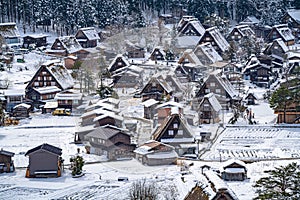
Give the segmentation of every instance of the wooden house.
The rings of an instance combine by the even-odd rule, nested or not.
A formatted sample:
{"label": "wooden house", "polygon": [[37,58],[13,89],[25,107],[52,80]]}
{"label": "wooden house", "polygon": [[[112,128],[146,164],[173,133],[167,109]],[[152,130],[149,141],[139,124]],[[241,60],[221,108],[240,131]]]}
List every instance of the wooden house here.
{"label": "wooden house", "polygon": [[194,17],[196,16],[185,15],[183,16],[182,17],[178,23],[176,28],[177,30],[177,32],[181,32],[182,29],[186,26],[188,22],[193,21],[200,21],[196,18]]}
{"label": "wooden house", "polygon": [[213,193],[209,193],[213,195],[210,198],[210,199],[215,200],[238,200],[237,196],[235,194],[230,188],[215,172],[211,170],[207,170],[203,172],[208,182],[210,188],[211,187],[213,191]]}
{"label": "wooden house", "polygon": [[241,72],[244,66],[238,63],[232,62],[227,64],[222,68],[222,75],[226,77],[228,81],[232,84],[237,91],[241,91],[243,87],[244,83],[243,81],[243,77]]}
{"label": "wooden house", "polygon": [[22,119],[27,118],[29,117],[29,113],[31,108],[31,105],[23,103],[19,104],[14,107],[13,106],[12,116],[16,118],[17,119]]}
{"label": "wooden house", "polygon": [[53,99],[56,93],[72,88],[74,84],[74,81],[70,74],[64,66],[59,60],[51,60],[39,66],[40,67],[32,78],[27,85],[25,89],[26,93],[26,98],[33,100],[37,104],[41,104],[40,101],[46,100]]}
{"label": "wooden house", "polygon": [[227,37],[227,41],[229,41],[242,42],[240,41],[244,38],[255,38],[255,34],[253,30],[247,25],[237,25],[231,30]]}
{"label": "wooden house", "polygon": [[46,143],[43,144],[38,146],[34,148],[27,151],[25,155],[29,157],[29,164],[26,171],[26,176],[27,178],[38,177],[60,177],[63,169],[62,168],[63,161],[61,157],[62,153],[62,149],[59,148]]}
{"label": "wooden house", "polygon": [[267,46],[263,53],[268,56],[269,56],[271,60],[271,64],[273,65],[273,71],[278,68],[277,72],[278,71],[282,70],[286,54],[289,50],[285,43],[284,42],[281,38],[277,38],[279,39],[276,39],[271,43]]}
{"label": "wooden house", "polygon": [[95,47],[97,46],[97,42],[101,39],[100,38],[97,32],[94,27],[88,27],[84,28],[80,28],[77,32],[75,36],[75,37],[81,46],[81,47],[86,48],[90,48]]}
{"label": "wooden house", "polygon": [[16,154],[12,152],[11,152],[1,149],[0,152],[0,173],[7,172],[13,172],[15,171],[14,160],[13,162],[12,157]]}
{"label": "wooden house", "polygon": [[287,64],[286,62],[288,69],[288,74],[296,74],[298,73],[298,69],[296,69],[300,67],[300,52],[288,52],[287,55]]}
{"label": "wooden house", "polygon": [[155,47],[151,53],[150,55],[150,59],[154,61],[158,61],[165,60],[165,56],[166,54],[164,50],[160,47]]}
{"label": "wooden house", "polygon": [[298,124],[300,123],[300,111],[299,104],[291,102],[290,102],[287,107],[286,110],[282,109],[276,109],[275,108],[274,113],[277,114],[277,118],[276,123],[279,123]]}
{"label": "wooden house", "polygon": [[[118,109],[119,107],[120,100],[119,99],[108,97],[110,98],[101,99],[97,99],[90,101],[86,107],[84,109],[86,112],[94,110],[100,108],[109,108],[109,107],[113,108]],[[108,109],[112,111],[114,110]],[[116,113],[118,113],[117,111]]]}
{"label": "wooden house", "polygon": [[108,68],[108,72],[112,73],[110,74],[115,74],[117,70],[119,73],[121,69],[122,70],[126,69],[126,67],[130,66],[129,62],[128,61],[123,55],[119,54],[118,54],[110,64]]}
{"label": "wooden house", "polygon": [[137,71],[132,71],[128,69],[120,73],[115,74],[112,76],[113,80],[114,88],[124,89],[125,88],[138,88],[142,87],[142,78],[141,73],[135,72]]}
{"label": "wooden house", "polygon": [[[96,108],[98,109],[93,109],[84,113],[80,116],[81,120],[81,125],[84,126],[91,125],[95,125],[97,121],[96,122],[95,118],[102,115],[107,116],[115,116],[117,111],[120,111],[115,109],[111,106],[107,106],[107,104],[103,104],[104,107]],[[115,125],[114,123],[113,125]]]}
{"label": "wooden house", "polygon": [[19,105],[17,104],[24,103],[26,101],[25,98],[25,94],[24,90],[16,89],[18,90],[4,90],[4,96],[6,100],[6,108],[5,108],[7,112],[11,112],[14,106]]}
{"label": "wooden house", "polygon": [[145,49],[142,47],[136,44],[134,44],[127,40],[125,46],[126,44],[126,56],[129,58],[145,58]]}
{"label": "wooden house", "polygon": [[71,109],[71,110],[75,108],[75,109],[82,104],[82,102],[83,94],[78,91],[73,89],[68,89],[70,90],[66,90],[58,93],[57,92],[54,98],[58,103],[58,107],[61,108]]}
{"label": "wooden house", "polygon": [[202,64],[207,65],[212,64],[216,62],[224,60],[222,58],[212,45],[209,43],[202,43],[204,44],[197,45],[195,49],[194,48],[194,53],[198,58]]}
{"label": "wooden house", "polygon": [[188,124],[186,122],[182,114],[179,113],[179,109],[173,108],[171,112],[167,118],[165,118],[164,122],[156,129],[152,135],[152,139],[153,139],[160,142],[168,144],[174,147],[179,156],[181,156],[185,154],[194,154],[196,149],[194,135]]}
{"label": "wooden house", "polygon": [[228,50],[229,46],[230,46],[226,39],[224,37],[220,32],[218,28],[216,27],[212,27],[207,29],[206,30],[204,34],[201,38],[198,44],[202,44],[208,42],[214,47],[217,52],[221,55],[227,50]]}
{"label": "wooden house", "polygon": [[123,125],[124,118],[121,116],[114,113],[110,113],[106,112],[94,118],[93,121],[95,125],[95,127],[101,126],[110,125],[118,127],[122,127]]}
{"label": "wooden house", "polygon": [[51,48],[46,51],[49,54],[57,55],[59,56],[63,56],[76,55],[76,53],[82,49],[81,45],[80,44],[75,37],[76,36],[63,36],[55,39],[54,43],[52,44]]}
{"label": "wooden house", "polygon": [[133,151],[135,149],[135,145],[131,143],[131,136],[129,133],[122,129],[112,126],[107,126],[103,127],[99,127],[89,133],[85,136],[85,140],[88,141],[87,148],[88,152],[92,154],[101,155],[106,155],[109,160],[116,160],[124,158],[131,158],[134,156]]}
{"label": "wooden house", "polygon": [[199,105],[198,111],[199,117],[199,123],[201,124],[205,124],[216,123],[220,122],[220,120],[219,115],[222,108],[221,104],[219,102],[215,96],[214,93],[210,93],[206,95],[205,95]]}
{"label": "wooden house", "polygon": [[246,65],[242,71],[244,78],[249,80],[255,84],[260,87],[269,87],[272,81],[271,77],[272,77],[271,67],[267,65],[260,63],[256,56],[252,56],[247,62]]}
{"label": "wooden house", "polygon": [[36,48],[44,46],[45,46],[49,45],[47,43],[47,37],[49,36],[45,35],[28,35],[24,37],[23,38],[23,48],[26,48],[27,49],[31,47],[32,48]]}
{"label": "wooden house", "polygon": [[259,99],[257,97],[253,92],[249,92],[245,98],[245,100],[247,103],[245,104],[250,105],[255,105],[257,100]]}
{"label": "wooden house", "polygon": [[40,106],[42,107],[42,111],[43,115],[45,113],[52,113],[57,107],[58,109],[58,102],[56,101],[48,101],[44,104],[46,105]]}
{"label": "wooden house", "polygon": [[188,49],[184,51],[182,55],[179,59],[178,62],[178,64],[183,65],[190,64],[198,66],[196,65],[202,65],[202,64],[198,57],[197,57],[192,49]]}
{"label": "wooden house", "polygon": [[191,20],[188,20],[182,29],[178,32],[178,36],[199,36],[199,37],[203,36],[203,35],[205,31],[204,27],[202,25],[199,20],[195,20],[195,18]]}
{"label": "wooden house", "polygon": [[205,185],[201,183],[198,184],[197,183],[185,197],[184,200],[210,200],[210,196],[207,190],[208,190],[208,189],[207,185]]}
{"label": "wooden house", "polygon": [[66,57],[65,56],[64,61],[65,67],[70,70],[74,70],[74,66],[75,62],[79,60],[77,56],[73,56],[71,55]]}
{"label": "wooden house", "polygon": [[142,101],[145,101],[152,98],[158,101],[161,101],[171,97],[172,96],[173,90],[171,86],[163,79],[158,75],[154,75],[143,88],[141,92],[142,97]]}
{"label": "wooden house", "polygon": [[18,29],[16,23],[0,23],[0,38],[3,38],[5,44],[9,46],[14,48],[15,47],[20,47],[21,45],[21,37]]}
{"label": "wooden house", "polygon": [[226,78],[227,77],[222,77],[216,73],[215,72],[210,74],[209,75],[200,88],[196,95],[196,97],[201,99],[206,95],[210,93],[214,93],[216,96],[223,109],[228,109],[233,105],[241,101],[241,97],[240,99],[239,94],[233,86]]}
{"label": "wooden house", "polygon": [[178,155],[175,151],[174,147],[157,141],[151,140],[150,140],[140,146],[134,150],[135,156],[136,159],[142,163],[142,164],[151,166],[160,165],[166,165],[175,164],[177,159]]}
{"label": "wooden house", "polygon": [[159,101],[157,101],[153,99],[149,99],[141,103],[144,107],[144,118],[149,119],[153,119],[155,114],[156,114],[156,110],[155,109],[158,104],[159,104]]}
{"label": "wooden house", "polygon": [[276,39],[281,38],[287,46],[290,46],[295,44],[295,37],[292,33],[291,29],[285,24],[279,24],[281,25],[276,25],[272,27],[272,29],[268,35],[268,41],[271,42]]}
{"label": "wooden house", "polygon": [[170,115],[172,109],[178,109],[179,113],[182,114],[183,114],[183,105],[180,103],[172,101],[168,101],[168,102],[163,103],[156,106],[155,111],[157,114],[157,123],[155,124],[162,124],[166,118]]}
{"label": "wooden house", "polygon": [[291,28],[293,33],[295,37],[299,39],[300,37],[300,9],[290,9],[289,11],[288,9],[283,17],[283,22],[287,24]]}
{"label": "wooden house", "polygon": [[246,178],[247,180],[247,170],[246,166],[244,162],[239,160],[232,159],[223,163],[221,169],[220,168],[221,175],[223,180],[228,181],[244,181]]}

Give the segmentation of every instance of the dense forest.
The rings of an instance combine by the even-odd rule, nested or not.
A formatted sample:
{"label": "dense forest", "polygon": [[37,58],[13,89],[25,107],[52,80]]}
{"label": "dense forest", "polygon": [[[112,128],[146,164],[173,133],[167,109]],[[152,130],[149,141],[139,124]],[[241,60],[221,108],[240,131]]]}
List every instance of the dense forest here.
{"label": "dense forest", "polygon": [[74,33],[78,28],[92,26],[103,28],[113,25],[121,28],[128,27],[140,27],[147,26],[153,19],[161,14],[171,14],[180,18],[184,14],[195,15],[202,23],[208,15],[216,14],[223,18],[239,21],[250,15],[255,16],[267,25],[272,25],[278,22],[288,8],[300,8],[300,0],[200,0],[129,0],[37,0],[0,0],[0,22],[17,22],[23,25],[23,31],[29,30],[35,32],[36,27],[40,27],[47,31],[51,29],[61,35]]}

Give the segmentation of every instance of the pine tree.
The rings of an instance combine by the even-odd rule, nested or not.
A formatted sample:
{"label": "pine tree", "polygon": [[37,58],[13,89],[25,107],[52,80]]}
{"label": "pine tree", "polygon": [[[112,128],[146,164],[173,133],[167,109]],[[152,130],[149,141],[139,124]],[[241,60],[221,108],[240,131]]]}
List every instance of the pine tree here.
{"label": "pine tree", "polygon": [[299,189],[298,189],[300,179],[299,178],[299,174],[300,170],[299,166],[295,163],[291,163],[286,166],[283,166],[277,167],[273,170],[267,172],[269,176],[261,178],[257,181],[256,182],[254,186],[256,189],[257,187],[256,192],[258,195],[255,199],[265,200],[272,199],[298,199],[299,195]]}
{"label": "pine tree", "polygon": [[78,175],[82,174],[82,169],[84,165],[85,162],[84,161],[83,157],[78,155],[75,157],[70,158],[71,165],[72,171],[72,176]]}
{"label": "pine tree", "polygon": [[270,101],[269,99],[270,107],[276,110],[283,110],[284,114],[284,117],[283,122],[286,123],[286,112],[289,104],[290,105],[292,102],[292,94],[290,90],[286,87],[284,86],[282,86],[274,92],[271,96]]}

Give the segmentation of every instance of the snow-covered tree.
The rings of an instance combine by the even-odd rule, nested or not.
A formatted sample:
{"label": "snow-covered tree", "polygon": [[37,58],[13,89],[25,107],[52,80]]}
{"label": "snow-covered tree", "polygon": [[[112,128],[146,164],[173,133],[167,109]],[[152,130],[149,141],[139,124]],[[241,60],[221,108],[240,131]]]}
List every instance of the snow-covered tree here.
{"label": "snow-covered tree", "polygon": [[299,199],[300,194],[299,191],[299,185],[300,179],[299,175],[300,171],[299,165],[295,163],[291,163],[286,166],[275,167],[275,169],[267,172],[268,176],[262,178],[257,181],[256,182],[254,186],[256,189],[257,187],[256,192],[258,195],[255,199],[263,200],[272,199]]}

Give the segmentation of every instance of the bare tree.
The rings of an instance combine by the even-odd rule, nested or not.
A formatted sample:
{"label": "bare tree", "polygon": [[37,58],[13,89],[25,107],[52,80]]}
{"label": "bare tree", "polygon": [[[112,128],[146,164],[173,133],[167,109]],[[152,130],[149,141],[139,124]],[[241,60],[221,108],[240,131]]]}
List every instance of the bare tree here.
{"label": "bare tree", "polygon": [[148,182],[146,182],[146,179],[141,179],[143,180],[139,180],[133,183],[129,192],[129,198],[132,200],[154,200],[158,199],[158,189],[155,184],[152,184]]}

